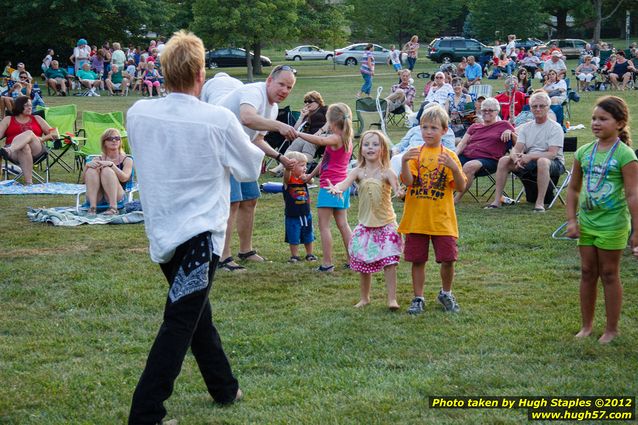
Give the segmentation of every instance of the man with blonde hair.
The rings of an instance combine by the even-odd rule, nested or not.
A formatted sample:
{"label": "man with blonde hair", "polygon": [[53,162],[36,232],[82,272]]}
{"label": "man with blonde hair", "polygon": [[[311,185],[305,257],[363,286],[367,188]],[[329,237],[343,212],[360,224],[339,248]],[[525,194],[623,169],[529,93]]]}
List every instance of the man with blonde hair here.
{"label": "man with blonde hair", "polygon": [[136,163],[136,169],[152,262],[158,262],[169,284],[162,324],[149,354],[146,365],[133,396],[128,424],[160,424],[166,413],[163,402],[169,398],[188,349],[193,353],[209,393],[216,402],[223,404],[231,403],[242,396],[214,325],[208,297],[223,244],[229,209],[230,175],[239,181],[253,181],[258,178],[263,152],[251,143],[236,117],[224,108],[204,103],[198,99],[205,80],[205,51],[202,41],[191,33],[182,31],[174,34],[164,49],[162,59],[166,87],[171,92],[167,97],[155,100],[139,100],[127,112],[127,131]]}

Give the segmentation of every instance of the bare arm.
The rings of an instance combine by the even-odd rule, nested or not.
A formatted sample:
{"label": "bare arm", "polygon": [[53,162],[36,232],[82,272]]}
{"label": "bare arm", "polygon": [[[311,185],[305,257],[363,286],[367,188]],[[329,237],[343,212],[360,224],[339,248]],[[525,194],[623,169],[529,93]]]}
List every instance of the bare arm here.
{"label": "bare arm", "polygon": [[461,155],[463,151],[467,145],[471,137],[468,133],[466,133],[461,140],[457,146],[457,155]]}
{"label": "bare arm", "polygon": [[245,126],[254,130],[261,131],[274,131],[278,132],[289,140],[294,140],[297,136],[296,130],[292,127],[279,121],[265,118],[259,115],[254,107],[248,104],[242,104],[240,107],[239,121]]}
{"label": "bare arm", "polygon": [[413,147],[406,151],[402,157],[401,178],[402,182],[407,186],[413,185],[414,181],[414,177],[411,172],[409,165],[409,161],[414,160],[418,161],[420,149],[419,147]]}
{"label": "bare arm", "polygon": [[329,185],[328,189],[330,193],[340,195],[352,185],[356,181],[360,179],[361,169],[358,167],[349,172],[345,180],[335,185],[329,181]]}
{"label": "bare arm", "polygon": [[566,207],[567,215],[567,236],[571,238],[577,238],[579,235],[579,227],[577,221],[577,215],[579,196],[582,184],[582,169],[580,163],[575,158],[572,169],[572,176],[569,183],[567,193],[567,203]]}
{"label": "bare arm", "polygon": [[387,183],[391,186],[396,196],[403,196],[404,192],[401,187],[399,183],[398,178],[394,171],[392,169],[388,169],[383,173],[383,177]]}
{"label": "bare arm", "polygon": [[634,230],[630,238],[630,244],[632,248],[634,256],[638,256],[638,161],[633,161],[623,166],[622,171],[625,194],[631,217],[632,227]]}
{"label": "bare arm", "polygon": [[1,120],[0,123],[0,139],[4,138],[5,137],[5,133],[9,125],[11,117],[7,116]]}
{"label": "bare arm", "polygon": [[311,143],[321,146],[333,146],[338,147],[342,142],[342,138],[338,135],[334,134],[326,136],[311,135],[311,134],[299,132],[298,135],[301,138]]}

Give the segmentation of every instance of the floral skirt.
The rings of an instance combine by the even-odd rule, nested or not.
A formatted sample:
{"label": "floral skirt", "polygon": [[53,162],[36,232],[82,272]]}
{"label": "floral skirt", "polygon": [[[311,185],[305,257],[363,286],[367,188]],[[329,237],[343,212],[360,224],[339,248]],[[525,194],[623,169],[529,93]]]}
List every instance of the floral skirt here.
{"label": "floral skirt", "polygon": [[373,273],[381,271],[385,266],[399,263],[400,257],[403,250],[403,242],[402,238],[397,231],[397,223],[391,223],[381,227],[368,227],[358,224],[355,228],[352,234],[352,238],[348,249],[350,257],[350,267],[352,270],[364,273]]}

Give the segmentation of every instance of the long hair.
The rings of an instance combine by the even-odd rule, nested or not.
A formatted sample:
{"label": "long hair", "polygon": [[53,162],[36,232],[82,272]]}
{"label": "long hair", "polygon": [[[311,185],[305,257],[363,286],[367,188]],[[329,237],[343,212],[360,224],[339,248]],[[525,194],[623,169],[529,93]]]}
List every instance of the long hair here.
{"label": "long hair", "polygon": [[598,99],[595,106],[600,108],[612,115],[613,118],[618,122],[622,124],[622,126],[619,131],[619,137],[626,145],[631,146],[632,142],[629,123],[630,119],[629,109],[626,103],[622,98],[615,96],[605,96]]}
{"label": "long hair", "polygon": [[344,145],[347,152],[351,151],[353,135],[352,116],[352,112],[348,105],[341,103],[330,104],[326,114],[327,120],[330,125],[333,125],[342,132],[342,142]]}
{"label": "long hair", "polygon": [[364,167],[366,163],[363,153],[363,143],[367,138],[376,136],[379,141],[381,146],[380,157],[381,169],[386,170],[390,168],[390,141],[386,135],[382,132],[378,130],[368,130],[363,133],[360,138],[359,145],[357,163],[357,167]]}

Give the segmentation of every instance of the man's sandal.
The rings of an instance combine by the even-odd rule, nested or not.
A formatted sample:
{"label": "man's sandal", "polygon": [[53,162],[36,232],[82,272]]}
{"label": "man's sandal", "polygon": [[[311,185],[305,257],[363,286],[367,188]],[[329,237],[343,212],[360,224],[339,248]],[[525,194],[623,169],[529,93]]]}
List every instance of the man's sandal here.
{"label": "man's sandal", "polygon": [[114,216],[119,214],[119,212],[117,208],[113,207],[109,207],[103,214],[103,215],[110,216]]}
{"label": "man's sandal", "polygon": [[239,252],[238,254],[238,258],[243,261],[248,261],[261,262],[266,261],[262,257],[258,255],[256,250],[252,250],[244,253]]}
{"label": "man's sandal", "polygon": [[235,261],[234,260],[232,256],[230,256],[224,260],[218,263],[218,264],[217,268],[220,269],[231,272],[237,272],[246,271],[245,267],[239,265],[235,265],[229,264]]}

